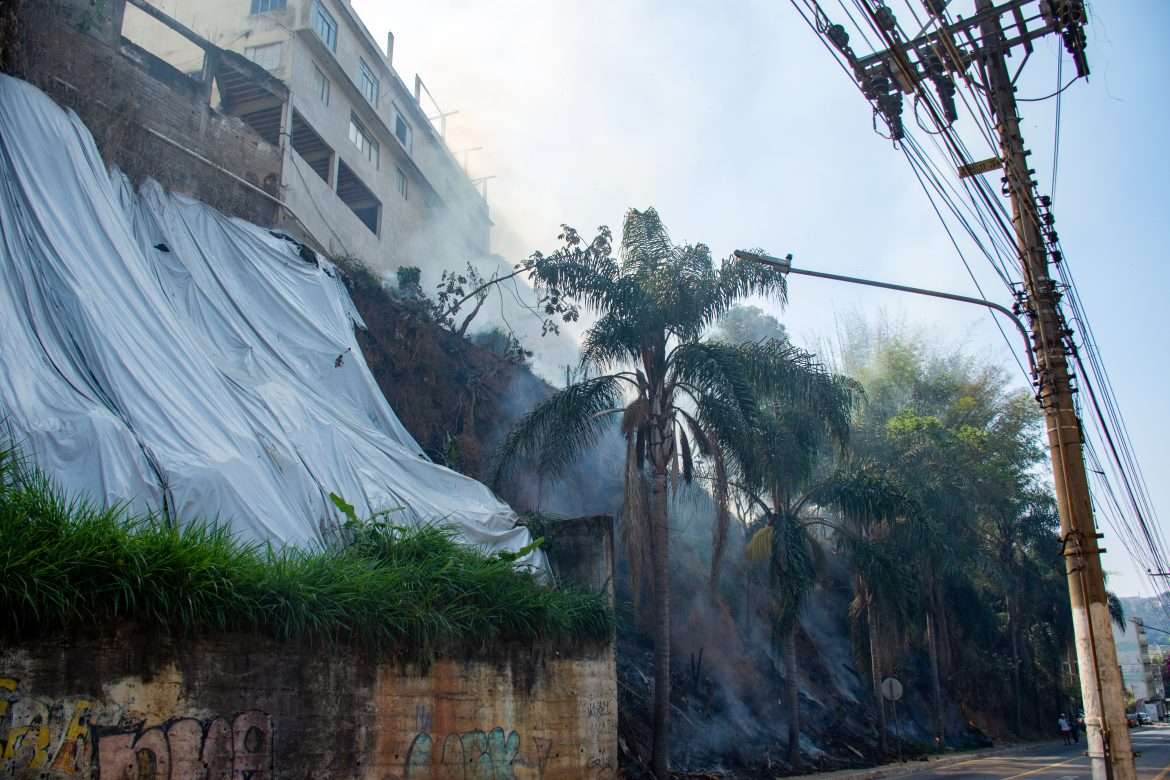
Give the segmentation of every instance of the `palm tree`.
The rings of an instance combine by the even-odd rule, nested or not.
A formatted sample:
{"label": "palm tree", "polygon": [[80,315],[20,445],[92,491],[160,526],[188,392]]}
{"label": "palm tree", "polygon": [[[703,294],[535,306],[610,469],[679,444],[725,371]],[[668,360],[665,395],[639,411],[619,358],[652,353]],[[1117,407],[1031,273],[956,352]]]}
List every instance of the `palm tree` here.
{"label": "palm tree", "polygon": [[764,515],[762,526],[757,529],[748,544],[747,553],[749,560],[768,560],[769,580],[773,617],[773,642],[781,652],[784,661],[785,697],[788,710],[788,760],[792,770],[799,770],[801,764],[799,738],[800,733],[799,683],[796,656],[796,631],[800,612],[812,591],[823,564],[822,553],[807,531],[808,525],[795,514],[770,512]]}
{"label": "palm tree", "polygon": [[888,752],[886,717],[880,686],[884,669],[881,619],[884,614],[897,620],[904,618],[911,610],[918,585],[906,567],[905,548],[913,548],[895,535],[895,521],[913,512],[913,505],[900,486],[880,468],[870,464],[850,464],[835,476],[822,493],[822,501],[836,506],[841,513],[846,532],[840,539],[850,550],[854,572],[854,599],[851,610],[856,620],[863,617],[866,626],[872,688],[878,708],[879,748],[884,757]]}
{"label": "palm tree", "polygon": [[[690,481],[696,456],[708,457],[714,467],[718,516],[714,527],[712,571],[716,577],[729,523],[725,469],[720,437],[751,428],[757,407],[753,388],[783,381],[792,369],[758,345],[731,345],[703,340],[704,333],[739,299],[756,294],[786,297],[785,277],[774,269],[732,258],[716,265],[704,244],[674,245],[655,210],[627,212],[618,260],[610,256],[610,233],[604,227],[589,244],[568,226],[561,233],[564,246],[549,256],[534,254],[529,277],[550,307],[572,300],[599,317],[584,335],[582,361],[594,374],[552,395],[523,418],[505,440],[496,474],[497,481],[521,459],[537,465],[544,474],[559,471],[609,427],[608,415],[620,413],[627,438],[627,485],[623,524],[647,536],[653,583],[655,656],[652,771],[659,780],[667,780],[669,763],[670,637],[668,479],[673,472]],[[640,500],[643,471],[649,469],[650,497]]]}
{"label": "palm tree", "polygon": [[848,434],[850,415],[860,395],[860,386],[849,379],[826,372],[808,353],[775,341],[770,348],[781,351],[800,373],[795,387],[781,386],[762,396],[760,413],[748,436],[741,436],[733,445],[732,453],[741,471],[738,486],[762,511],[764,522],[749,541],[748,558],[769,561],[769,582],[774,608],[774,632],[785,663],[786,698],[789,711],[788,760],[794,769],[800,766],[800,716],[795,641],[799,615],[815,581],[817,548],[808,535],[803,512],[815,495],[824,489],[823,481],[818,480],[818,467],[823,464],[826,444],[844,445]]}

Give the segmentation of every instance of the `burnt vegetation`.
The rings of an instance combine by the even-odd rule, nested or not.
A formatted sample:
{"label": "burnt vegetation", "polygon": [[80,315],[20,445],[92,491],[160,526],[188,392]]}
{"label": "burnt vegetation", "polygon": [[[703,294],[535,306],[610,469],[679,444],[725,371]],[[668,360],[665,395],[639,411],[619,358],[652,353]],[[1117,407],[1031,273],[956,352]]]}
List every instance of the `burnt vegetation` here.
{"label": "burnt vegetation", "polygon": [[[506,438],[497,484],[535,473],[547,478],[581,468],[600,447],[610,447],[603,473],[621,472],[625,488],[610,501],[620,514],[619,716],[625,765],[629,774],[664,777],[669,770],[753,777],[872,764],[889,758],[987,744],[991,737],[1047,735],[1058,712],[1076,708],[1076,681],[1063,672],[1072,637],[1051,487],[1040,478],[1039,416],[1027,390],[1013,388],[1002,371],[883,325],[853,324],[843,330],[830,361],[793,346],[778,321],[734,302],[744,295],[784,291],[757,269],[715,262],[702,244],[674,245],[654,210],[629,212],[615,259],[606,228],[590,241],[568,227],[561,231],[562,247],[532,265],[535,286],[598,315],[583,337],[583,370],[526,414]],[[902,680],[906,694],[896,708],[882,700],[878,686],[889,675]],[[616,429],[625,439],[625,457],[609,445]]]}

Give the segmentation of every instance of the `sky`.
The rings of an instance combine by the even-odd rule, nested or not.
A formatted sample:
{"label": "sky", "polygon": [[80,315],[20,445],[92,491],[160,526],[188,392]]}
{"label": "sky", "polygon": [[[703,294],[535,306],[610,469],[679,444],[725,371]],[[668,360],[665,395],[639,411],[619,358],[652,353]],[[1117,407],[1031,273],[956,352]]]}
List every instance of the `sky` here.
{"label": "sky", "polygon": [[[556,248],[559,225],[566,222],[589,236],[602,223],[619,230],[625,209],[656,206],[676,242],[705,242],[719,258],[740,247],[763,247],[775,255],[794,254],[797,266],[976,295],[977,291],[901,153],[874,132],[868,104],[789,3],[780,1],[598,0],[429,0],[425,3],[352,0],[377,41],[395,33],[394,66],[409,86],[418,72],[448,118],[448,141],[453,150],[484,147],[468,156],[471,176],[495,176],[488,183],[496,250],[510,259]],[[1161,408],[1169,381],[1170,328],[1161,322],[1170,275],[1165,257],[1170,238],[1170,158],[1164,144],[1170,52],[1160,38],[1170,26],[1170,4],[1163,0],[1091,3],[1087,53],[1093,75],[1063,92],[1058,176],[1053,208],[1057,227],[1155,503],[1170,519],[1170,481],[1165,478],[1170,423]],[[881,316],[928,334],[947,350],[962,350],[1017,371],[1008,347],[987,314],[974,307],[792,276],[788,306],[764,305],[784,322],[796,342],[812,347],[830,341],[844,318]],[[1055,100],[1022,103],[1023,129],[1043,191],[1048,192],[1053,164]],[[1103,528],[1109,587],[1122,595],[1151,595],[1150,586],[1109,528]],[[1059,45],[1055,40],[1039,42],[1019,81],[1019,97],[1048,95],[1055,88]],[[969,254],[977,278],[991,298],[1011,303],[984,258]],[[969,10],[972,0],[952,0],[951,11]],[[823,0],[830,17],[842,5]]]}

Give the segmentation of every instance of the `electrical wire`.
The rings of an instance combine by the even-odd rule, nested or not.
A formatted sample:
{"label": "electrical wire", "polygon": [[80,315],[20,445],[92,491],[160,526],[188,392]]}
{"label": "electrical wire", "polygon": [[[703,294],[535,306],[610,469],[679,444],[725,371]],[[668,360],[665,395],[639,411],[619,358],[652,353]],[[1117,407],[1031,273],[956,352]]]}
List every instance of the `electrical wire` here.
{"label": "electrical wire", "polygon": [[[1159,534],[1156,513],[1092,331],[1066,261],[1055,265],[1073,315],[1070,323],[1082,336],[1083,359],[1076,351],[1073,356],[1093,413],[1084,435],[1086,454],[1092,464],[1093,502],[1133,560],[1164,572],[1167,568],[1167,546]],[[940,200],[1009,289],[1015,292],[1018,284],[1006,258],[1021,261],[1013,218],[1005,203],[981,176],[961,178],[963,195],[942,172],[943,168],[908,130],[900,145],[919,183],[978,290],[983,294],[974,271],[944,216]],[[917,94],[914,102],[924,104],[939,130],[933,133],[917,121],[942,159],[959,167],[975,160],[958,130],[941,119],[943,114],[932,93],[915,78],[908,78]],[[963,70],[958,96],[982,139],[998,158],[998,131],[979,91],[987,90]],[[1043,97],[1020,99],[1019,103],[1056,99],[1051,190],[1055,194],[1059,168],[1061,96],[1077,79],[1061,86],[1063,58],[1058,59],[1057,90]],[[892,32],[880,27],[869,0],[851,0],[870,30],[892,50],[898,42],[895,34],[911,41],[896,23]],[[1017,218],[1027,220],[1064,256],[1054,233],[1042,223],[1031,189]],[[853,83],[864,93],[850,69],[794,0],[790,1]],[[1093,443],[1098,438],[1104,446],[1113,478],[1124,487],[1130,511],[1124,511]],[[843,0],[837,0],[866,45],[874,48],[865,27],[858,22]],[[815,0],[803,0],[818,21],[828,18]],[[906,6],[924,34],[931,21],[924,22],[907,0]],[[947,60],[955,61],[954,53],[935,50]],[[1027,276],[1029,264],[1020,263],[1020,268]],[[951,24],[947,17],[939,17],[940,24]],[[905,66],[895,57],[899,70]]]}
{"label": "electrical wire", "polygon": [[[1056,189],[1059,166],[1060,152],[1062,105],[1062,98],[1063,88],[1056,93],[1056,102],[1054,122],[1053,157],[1051,180],[1048,194],[1054,204],[1056,199]],[[1057,56],[1057,72],[1056,79],[1058,86],[1062,79],[1063,57],[1058,49]]]}
{"label": "electrical wire", "polygon": [[[908,150],[904,150],[913,171],[931,206],[948,236],[981,298],[987,298],[972,268],[937,206],[920,174],[917,166],[910,156]],[[1008,336],[999,318],[990,309],[988,313],[1008,347],[1010,353],[1017,364],[1026,382],[1030,385],[1032,381],[1032,377],[1022,362],[1012,341]]]}
{"label": "electrical wire", "polygon": [[1073,78],[1066,84],[1050,94],[1041,97],[1029,98],[1016,98],[1017,102],[1042,102],[1059,96],[1081,78],[1079,76]]}

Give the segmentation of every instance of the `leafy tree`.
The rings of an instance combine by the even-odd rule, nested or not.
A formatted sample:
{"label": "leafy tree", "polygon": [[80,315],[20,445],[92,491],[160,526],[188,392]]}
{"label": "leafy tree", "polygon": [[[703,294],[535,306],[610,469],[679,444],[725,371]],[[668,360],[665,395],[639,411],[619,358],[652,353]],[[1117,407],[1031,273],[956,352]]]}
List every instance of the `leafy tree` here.
{"label": "leafy tree", "polygon": [[800,764],[800,715],[795,640],[799,614],[814,585],[818,549],[808,534],[804,510],[824,486],[824,466],[829,445],[844,446],[848,433],[850,416],[860,396],[860,386],[847,378],[830,374],[809,354],[777,340],[766,342],[780,359],[790,360],[795,369],[793,386],[779,385],[769,391],[759,387],[760,412],[752,429],[732,440],[732,453],[741,471],[738,486],[762,512],[762,521],[749,542],[748,559],[768,560],[775,639],[785,662],[786,697],[789,710],[789,763],[796,769]]}
{"label": "leafy tree", "polygon": [[784,343],[789,342],[786,327],[774,317],[756,306],[738,305],[731,308],[718,323],[713,333],[713,337],[732,343],[760,343],[772,340]]}
{"label": "leafy tree", "polygon": [[[841,352],[850,368],[865,384],[868,402],[854,427],[853,446],[867,461],[878,465],[899,485],[913,508],[900,522],[914,529],[914,542],[904,553],[918,574],[914,614],[922,618],[921,640],[929,659],[936,736],[943,736],[944,682],[956,693],[1004,703],[1018,729],[1022,728],[1024,703],[1059,703],[1061,679],[1050,670],[1060,668],[1063,648],[1070,636],[1055,519],[1049,488],[1037,481],[1036,468],[1043,460],[1037,410],[1028,392],[1012,392],[1003,372],[956,353],[939,355],[920,340],[881,328],[853,328]],[[988,695],[998,679],[1003,695]],[[1051,698],[1039,689],[1042,684],[1052,689]]]}
{"label": "leafy tree", "polygon": [[[593,373],[563,389],[535,407],[505,439],[496,478],[525,458],[544,474],[561,469],[598,438],[611,414],[620,413],[627,440],[627,486],[623,522],[632,536],[646,540],[654,589],[655,656],[652,771],[659,780],[669,777],[670,612],[668,484],[674,474],[689,482],[696,457],[710,458],[715,467],[715,493],[719,509],[713,540],[713,573],[717,571],[729,519],[723,445],[734,432],[749,430],[756,415],[755,388],[786,380],[793,367],[760,345],[736,345],[704,340],[703,335],[738,300],[755,293],[785,298],[785,278],[774,269],[732,258],[716,264],[705,244],[674,245],[655,210],[629,211],[624,221],[619,259],[611,257],[611,232],[605,227],[588,243],[575,230],[563,225],[561,248],[546,256],[536,252],[528,261],[531,282],[549,305],[578,304],[599,317],[584,335],[582,361]],[[641,487],[649,481],[649,496]]]}
{"label": "leafy tree", "polygon": [[402,294],[410,298],[421,298],[423,294],[421,287],[421,269],[415,266],[400,266],[396,272],[398,288]]}
{"label": "leafy tree", "polygon": [[533,356],[533,352],[525,348],[516,335],[505,331],[495,326],[486,330],[476,333],[473,337],[473,342],[478,345],[487,349],[507,361],[519,365],[526,365]]}

